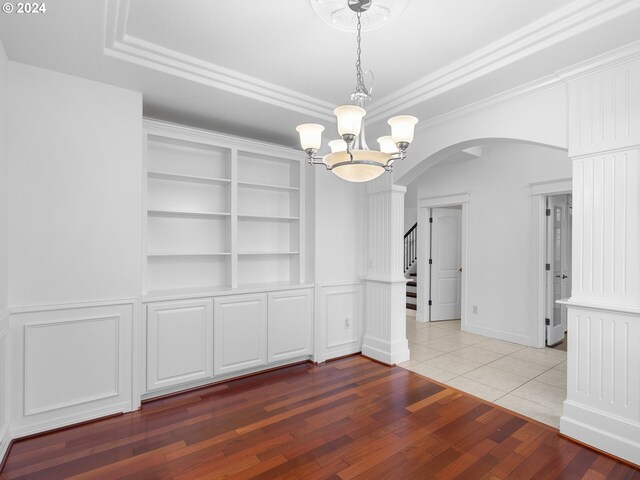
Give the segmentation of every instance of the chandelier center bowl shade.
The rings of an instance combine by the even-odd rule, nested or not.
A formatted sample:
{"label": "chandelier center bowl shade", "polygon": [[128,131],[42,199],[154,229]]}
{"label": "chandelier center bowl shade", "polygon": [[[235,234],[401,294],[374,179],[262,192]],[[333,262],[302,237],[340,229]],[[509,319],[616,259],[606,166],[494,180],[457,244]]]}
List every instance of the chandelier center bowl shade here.
{"label": "chandelier center bowl shade", "polygon": [[[308,0],[317,16],[325,22],[333,27],[343,31],[354,32],[356,29],[356,12],[349,5],[347,0]],[[406,8],[410,0],[351,0],[352,3],[369,4],[363,12],[361,18],[363,31],[369,31],[377,29],[391,21],[403,12]]]}

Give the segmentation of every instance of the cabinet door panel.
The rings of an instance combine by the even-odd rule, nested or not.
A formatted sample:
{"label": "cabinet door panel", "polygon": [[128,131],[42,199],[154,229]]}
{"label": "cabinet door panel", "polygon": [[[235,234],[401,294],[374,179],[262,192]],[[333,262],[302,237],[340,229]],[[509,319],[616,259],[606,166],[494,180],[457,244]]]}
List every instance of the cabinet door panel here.
{"label": "cabinet door panel", "polygon": [[213,373],[213,332],[212,301],[208,300],[191,300],[152,304],[148,305],[147,328],[147,390],[149,391],[211,377]]}
{"label": "cabinet door panel", "polygon": [[311,354],[311,329],[313,312],[312,295],[310,290],[269,293],[268,315],[269,335],[269,362],[275,362]]}
{"label": "cabinet door panel", "polygon": [[254,295],[240,295],[215,299],[214,308],[214,336],[215,350],[214,371],[216,375],[234,372],[266,364],[267,360],[267,332],[266,295],[262,294]]}

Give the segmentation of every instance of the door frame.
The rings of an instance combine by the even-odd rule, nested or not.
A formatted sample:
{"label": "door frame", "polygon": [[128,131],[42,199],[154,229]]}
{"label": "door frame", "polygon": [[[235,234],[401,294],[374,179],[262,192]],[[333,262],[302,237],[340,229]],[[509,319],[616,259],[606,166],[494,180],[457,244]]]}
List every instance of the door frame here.
{"label": "door frame", "polygon": [[430,280],[428,264],[422,252],[429,252],[431,248],[431,239],[429,233],[429,223],[430,209],[436,207],[447,207],[460,205],[462,209],[461,230],[461,262],[463,269],[461,277],[461,329],[466,331],[467,313],[467,307],[468,231],[469,205],[470,196],[468,192],[455,195],[423,198],[418,200],[418,260],[417,279],[418,287],[416,320],[422,322],[429,322],[427,311],[430,288]]}
{"label": "door frame", "polygon": [[533,214],[532,249],[533,273],[531,297],[532,301],[531,334],[532,346],[538,348],[544,348],[546,344],[546,327],[545,323],[546,309],[545,297],[546,293],[545,281],[546,273],[545,267],[546,261],[546,218],[545,214],[546,206],[546,197],[563,194],[572,194],[572,181],[571,178],[531,184],[531,190]]}

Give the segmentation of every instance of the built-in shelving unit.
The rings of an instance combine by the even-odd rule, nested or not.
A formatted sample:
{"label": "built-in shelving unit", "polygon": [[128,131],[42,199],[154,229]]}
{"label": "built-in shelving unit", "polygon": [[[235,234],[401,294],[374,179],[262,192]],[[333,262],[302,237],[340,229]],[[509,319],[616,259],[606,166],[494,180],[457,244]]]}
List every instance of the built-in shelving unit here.
{"label": "built-in shelving unit", "polygon": [[162,295],[166,292],[234,291],[241,285],[298,285],[304,283],[304,170],[299,152],[276,146],[154,121],[145,121],[146,154],[145,181],[146,218],[144,231],[146,248],[143,291],[150,296]]}

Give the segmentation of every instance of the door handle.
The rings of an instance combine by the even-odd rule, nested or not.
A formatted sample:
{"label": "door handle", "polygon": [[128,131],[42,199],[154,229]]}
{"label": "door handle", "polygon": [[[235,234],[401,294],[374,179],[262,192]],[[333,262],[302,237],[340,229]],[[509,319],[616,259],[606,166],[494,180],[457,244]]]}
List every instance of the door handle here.
{"label": "door handle", "polygon": [[462,272],[462,267],[460,267],[459,270],[459,272]]}
{"label": "door handle", "polygon": [[568,276],[563,274],[562,277],[562,279],[567,279],[568,277]]}

